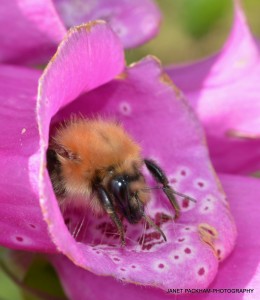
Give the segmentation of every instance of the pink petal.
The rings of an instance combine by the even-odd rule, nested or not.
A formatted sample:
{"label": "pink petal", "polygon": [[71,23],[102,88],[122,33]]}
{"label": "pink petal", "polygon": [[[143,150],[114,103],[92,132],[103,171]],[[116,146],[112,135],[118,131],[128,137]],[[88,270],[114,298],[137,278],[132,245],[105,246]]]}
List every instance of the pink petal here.
{"label": "pink petal", "polygon": [[128,48],[135,47],[147,41],[156,35],[158,31],[161,17],[159,9],[153,0],[141,0],[143,1],[133,0],[129,1],[123,0],[104,0],[92,1],[82,0],[78,1],[58,0],[54,0],[57,9],[67,27],[69,27],[84,23],[89,20],[102,19],[107,21],[122,40],[124,46]]}
{"label": "pink petal", "polygon": [[6,66],[1,65],[0,68],[0,114],[1,154],[0,167],[1,171],[0,176],[0,226],[1,230],[0,239],[0,244],[9,248],[48,252],[55,252],[55,247],[48,234],[47,226],[42,217],[41,209],[39,204],[38,189],[39,157],[39,135],[35,115],[37,83],[40,73],[29,69]]}
{"label": "pink petal", "polygon": [[[258,299],[260,295],[260,267],[259,258],[260,244],[258,237],[260,223],[259,218],[260,212],[260,208],[258,204],[258,199],[260,192],[259,180],[250,178],[234,176],[222,175],[221,180],[228,196],[233,214],[234,214],[239,233],[237,243],[235,250],[223,264],[220,264],[220,268],[217,276],[213,283],[209,286],[211,293],[195,293],[179,296],[178,299],[183,300],[194,299],[198,300],[209,299]],[[164,292],[154,288],[145,288],[132,284],[125,284],[108,277],[97,276],[76,266],[63,256],[53,256],[51,259],[59,275],[67,294],[71,300],[78,299],[86,300],[91,298],[102,299],[111,299],[112,294],[114,300],[119,300],[123,298],[130,300],[139,299],[140,297],[145,300],[154,300],[175,298],[177,296],[171,295],[166,295],[167,288]],[[241,293],[235,292],[212,292],[217,289],[254,289],[254,292]],[[169,284],[168,288],[175,289],[179,289],[179,286]]]}
{"label": "pink petal", "polygon": [[[198,286],[207,286],[213,279],[217,271],[218,263],[217,250],[221,248],[221,259],[225,258],[234,247],[236,232],[223,192],[210,163],[204,141],[204,135],[195,117],[183,99],[180,91],[175,88],[156,60],[148,58],[128,69],[115,80],[86,94],[81,95],[78,99],[68,104],[74,98],[83,90],[88,90],[90,70],[82,64],[77,65],[81,52],[77,49],[78,60],[72,60],[62,52],[47,69],[40,91],[39,125],[42,130],[42,150],[46,150],[50,118],[58,111],[53,120],[53,124],[59,120],[69,117],[71,113],[81,113],[87,116],[99,115],[104,116],[112,116],[121,122],[142,146],[144,156],[156,159],[165,170],[176,190],[191,195],[199,201],[195,204],[184,199],[179,199],[183,212],[181,218],[175,225],[171,219],[173,210],[168,200],[160,193],[156,193],[147,207],[147,213],[158,221],[168,240],[165,244],[162,238],[153,228],[147,228],[142,243],[143,223],[132,226],[126,224],[127,247],[122,249],[117,235],[106,233],[106,226],[113,228],[107,216],[97,219],[87,212],[70,211],[64,216],[71,233],[86,218],[86,224],[75,241],[65,226],[57,205],[46,170],[42,168],[41,195],[41,203],[53,239],[58,248],[76,264],[99,275],[109,275],[127,281],[164,288],[171,285],[191,287]],[[92,73],[100,76],[101,72],[97,67]],[[108,47],[105,46],[107,58],[117,57],[108,54]],[[103,56],[99,53],[97,57],[101,62]],[[45,165],[44,153],[42,152],[43,166]],[[62,56],[63,69],[59,65]]]}
{"label": "pink petal", "polygon": [[[197,113],[206,130],[212,158],[215,166],[218,170],[228,172],[245,172],[257,170],[260,166],[259,159],[257,165],[255,162],[259,156],[260,118],[259,119],[260,103],[259,99],[260,89],[258,82],[260,74],[260,67],[259,48],[251,34],[246,22],[244,14],[237,2],[235,0],[235,15],[233,27],[230,35],[223,49],[216,55],[206,60],[198,62],[188,66],[172,67],[168,69],[168,73],[173,80],[179,87],[183,89]],[[258,139],[258,142],[245,141],[239,141],[240,138],[254,139]],[[229,158],[223,159],[222,153],[227,153]],[[251,152],[246,151],[247,147],[251,149]]]}
{"label": "pink petal", "polygon": [[0,51],[0,61],[5,62],[20,63],[24,64],[28,62],[35,63],[42,63],[51,57],[55,51],[57,45],[62,39],[66,31],[57,14],[51,0],[38,0],[33,3],[33,1],[21,0],[1,0],[0,35],[1,44]]}
{"label": "pink petal", "polygon": [[[43,121],[38,126],[35,113],[36,107],[37,85],[41,72],[7,66],[0,66],[0,83],[1,95],[0,108],[1,134],[2,138],[1,149],[2,158],[1,162],[0,185],[1,194],[0,201],[1,208],[0,213],[1,227],[0,244],[12,248],[46,252],[55,252],[56,248],[50,238],[42,213],[39,201],[39,176],[42,180],[42,171],[46,173],[45,166],[40,164],[43,153],[43,148],[48,142],[48,119],[58,105],[64,104],[69,101],[69,97],[75,97],[83,90],[92,88],[109,80],[123,68],[123,53],[122,48],[115,34],[103,23],[94,23],[71,30],[59,49],[57,56],[52,62],[51,72],[46,70],[40,81],[38,109],[41,113],[39,119]],[[57,205],[56,198],[52,202],[53,207],[52,215],[56,212],[64,227]],[[47,219],[49,228],[53,227],[52,220]],[[61,64],[66,56],[66,67]],[[47,200],[40,197],[41,203]],[[45,132],[45,144],[42,136]],[[51,196],[53,197],[52,188],[50,187]],[[43,97],[45,103],[42,103],[41,96]],[[73,82],[70,77],[75,78]],[[40,142],[39,129],[41,134]],[[62,97],[65,93],[67,97]]]}
{"label": "pink petal", "polygon": [[[39,82],[38,92],[37,115],[41,139],[40,168],[40,200],[45,219],[49,226],[49,230],[52,238],[58,247],[65,247],[61,250],[66,252],[68,256],[77,253],[78,245],[69,233],[61,216],[59,208],[55,197],[52,188],[46,168],[46,161],[45,152],[48,145],[49,137],[49,126],[51,117],[63,106],[67,104],[75,98],[82,92],[91,90],[115,77],[124,67],[124,59],[122,46],[118,38],[112,30],[106,25],[104,21],[96,21],[80,26],[71,29],[60,45],[57,52],[46,68]],[[86,260],[86,256],[82,254],[84,260]],[[76,258],[80,258],[80,253]]]}

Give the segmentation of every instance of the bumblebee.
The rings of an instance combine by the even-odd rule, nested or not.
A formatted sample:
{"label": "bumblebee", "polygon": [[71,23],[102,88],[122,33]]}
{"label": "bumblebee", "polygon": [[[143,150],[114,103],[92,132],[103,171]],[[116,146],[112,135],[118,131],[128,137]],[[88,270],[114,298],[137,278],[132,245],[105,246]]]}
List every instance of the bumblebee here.
{"label": "bumblebee", "polygon": [[169,182],[164,172],[154,160],[141,158],[141,148],[117,122],[100,119],[75,118],[68,121],[59,128],[51,139],[49,147],[47,151],[47,166],[55,194],[60,204],[65,205],[69,199],[73,199],[76,204],[91,210],[96,214],[108,214],[111,219],[115,224],[120,235],[121,244],[125,246],[125,239],[123,225],[120,217],[126,218],[129,223],[133,224],[137,223],[143,218],[160,233],[166,242],[166,237],[162,231],[145,213],[145,206],[148,202],[151,194],[143,192],[149,190],[141,170],[144,164],[149,171],[171,203],[175,212],[175,220],[180,216],[180,208],[174,195],[176,192],[169,186]]}

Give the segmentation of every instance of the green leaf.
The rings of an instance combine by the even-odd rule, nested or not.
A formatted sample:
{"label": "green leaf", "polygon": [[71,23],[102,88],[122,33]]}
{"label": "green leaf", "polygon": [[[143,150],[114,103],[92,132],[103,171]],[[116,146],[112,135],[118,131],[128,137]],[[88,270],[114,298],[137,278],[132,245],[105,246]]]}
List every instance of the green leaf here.
{"label": "green leaf", "polygon": [[16,251],[1,247],[0,248],[0,300],[67,300],[55,271],[49,262],[43,256],[29,252]]}
{"label": "green leaf", "polygon": [[27,273],[23,282],[25,285],[31,288],[35,291],[39,291],[40,298],[35,295],[24,290],[24,300],[37,300],[47,298],[43,296],[48,294],[48,299],[62,299],[66,300],[67,299],[60,284],[59,279],[54,269],[49,262],[42,257],[38,256],[33,262],[30,267]]}
{"label": "green leaf", "polygon": [[225,13],[228,7],[230,6],[231,2],[227,0],[182,0],[182,12],[181,16],[182,18],[182,22],[186,30],[189,34],[195,38],[201,37],[208,33],[216,23]]}
{"label": "green leaf", "polygon": [[0,299],[3,300],[23,300],[22,294],[21,290],[17,284],[13,282],[13,280],[6,274],[4,270],[0,267]]}

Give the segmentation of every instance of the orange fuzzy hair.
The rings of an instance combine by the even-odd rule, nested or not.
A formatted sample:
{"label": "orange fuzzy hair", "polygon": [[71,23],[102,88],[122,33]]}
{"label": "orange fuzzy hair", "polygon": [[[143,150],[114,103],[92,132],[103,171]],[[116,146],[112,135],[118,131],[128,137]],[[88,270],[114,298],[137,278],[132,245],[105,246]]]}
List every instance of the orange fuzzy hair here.
{"label": "orange fuzzy hair", "polygon": [[143,162],[140,156],[140,148],[121,126],[115,122],[98,119],[91,120],[89,119],[73,118],[58,129],[51,143],[51,147],[56,151],[59,162],[60,160],[63,182],[67,194],[73,196],[89,196],[92,188],[91,184],[97,175],[102,181],[105,186],[110,167],[114,169],[115,173],[126,173],[130,175],[140,168]]}

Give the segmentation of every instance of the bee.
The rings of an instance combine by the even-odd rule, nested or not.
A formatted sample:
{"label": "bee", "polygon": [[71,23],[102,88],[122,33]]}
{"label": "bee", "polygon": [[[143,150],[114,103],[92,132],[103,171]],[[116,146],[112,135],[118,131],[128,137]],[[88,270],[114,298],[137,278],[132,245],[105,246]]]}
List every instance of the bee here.
{"label": "bee", "polygon": [[81,206],[91,210],[96,214],[107,214],[114,223],[117,228],[121,240],[121,244],[125,246],[124,228],[120,217],[125,218],[131,224],[136,224],[143,218],[161,234],[166,242],[166,236],[162,231],[145,213],[145,206],[149,202],[150,194],[141,191],[149,190],[141,170],[144,165],[146,167],[167,197],[174,208],[176,220],[180,214],[180,208],[174,195],[176,192],[169,186],[169,182],[164,172],[154,160],[141,158],[141,148],[119,123],[100,119],[73,118],[68,121],[58,128],[51,140],[47,152],[47,166],[54,191],[59,202],[66,205],[67,199],[73,199],[74,202]]}

